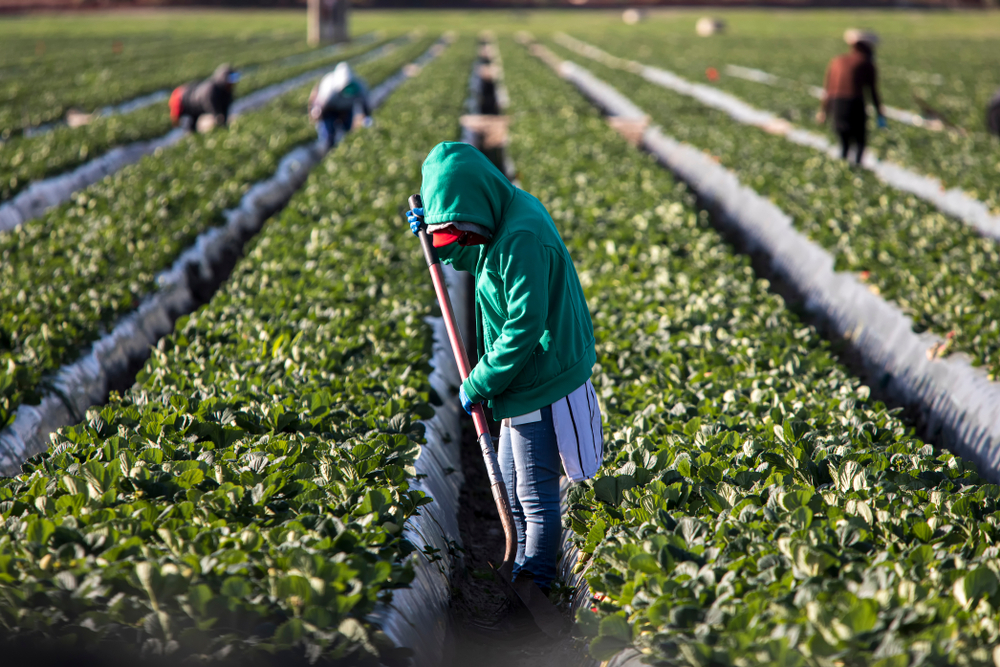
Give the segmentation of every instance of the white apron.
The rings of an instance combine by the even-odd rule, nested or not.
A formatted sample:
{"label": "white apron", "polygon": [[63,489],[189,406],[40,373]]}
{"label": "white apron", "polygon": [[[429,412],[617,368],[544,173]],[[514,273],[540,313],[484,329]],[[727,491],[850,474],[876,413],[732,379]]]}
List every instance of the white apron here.
{"label": "white apron", "polygon": [[[574,482],[592,478],[600,467],[603,460],[603,429],[600,409],[593,383],[589,380],[569,394],[551,405],[553,421],[559,452],[565,473]],[[531,413],[504,419],[501,425],[509,427],[541,421],[540,409]]]}

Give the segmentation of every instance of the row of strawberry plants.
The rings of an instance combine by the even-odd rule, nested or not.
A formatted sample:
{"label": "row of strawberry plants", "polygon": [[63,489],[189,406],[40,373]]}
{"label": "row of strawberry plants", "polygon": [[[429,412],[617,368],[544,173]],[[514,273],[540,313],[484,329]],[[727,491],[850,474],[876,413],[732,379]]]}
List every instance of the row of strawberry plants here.
{"label": "row of strawberry plants", "polygon": [[[77,194],[73,202],[0,236],[0,303],[5,304],[0,315],[0,427],[9,424],[20,402],[37,400],[42,376],[77,358],[83,347],[96,339],[156,288],[155,279],[201,232],[225,222],[225,210],[234,207],[252,184],[272,174],[281,158],[294,147],[316,136],[305,110],[306,88],[287,93],[264,108],[235,119],[229,131],[196,136],[121,171]],[[359,72],[377,84],[428,48],[434,38],[428,36],[401,48],[385,58],[359,66]]]}
{"label": "row of strawberry plants", "polygon": [[55,62],[46,60],[38,66],[1,72],[0,81],[0,137],[7,139],[25,129],[61,119],[71,107],[86,112],[209,75],[220,62],[229,62],[238,67],[252,66],[307,52],[309,48],[299,35],[262,32],[242,40],[233,36],[206,39],[201,36],[174,36],[168,39],[152,40],[146,45],[130,44],[129,52],[118,55],[109,52],[106,41],[100,53],[82,52],[61,54]]}
{"label": "row of strawberry plants", "polygon": [[[638,26],[609,26],[607,30],[587,32],[591,36],[619,49],[615,54],[644,61],[654,58],[682,76],[705,81],[709,68],[716,70],[719,84],[728,85],[725,67],[729,64],[759,69],[790,82],[790,88],[807,92],[811,86],[822,86],[829,59],[849,50],[841,37],[845,25],[838,26],[827,17],[787,17],[786,31],[764,20],[754,27],[741,20],[729,34],[711,40],[696,36],[688,24],[677,22],[651,22]],[[956,17],[942,20],[927,19],[937,24],[928,31],[906,25],[897,15],[878,18],[869,16],[864,23],[883,37],[875,52],[879,83],[887,104],[919,112],[921,100],[946,116],[952,123],[970,130],[983,125],[985,107],[1000,85],[1000,78],[988,70],[995,51],[995,40],[981,35],[980,26]],[[811,119],[818,103],[814,98],[789,107],[803,122]]]}
{"label": "row of strawberry plants", "polygon": [[[0,202],[9,199],[35,181],[65,172],[114,147],[137,141],[159,137],[172,129],[166,103],[162,102],[127,114],[98,117],[85,126],[74,128],[63,125],[41,135],[16,137],[7,141],[0,152]],[[325,62],[332,64],[375,48],[377,44],[365,43],[323,59],[293,65],[262,67],[245,76],[235,88],[235,94],[242,96],[319,67]],[[178,74],[172,81],[176,84],[185,81]]]}
{"label": "row of strawberry plants", "polygon": [[[897,305],[913,319],[916,331],[928,330],[948,338],[950,351],[967,351],[974,365],[983,365],[994,376],[1000,369],[1000,328],[994,314],[1000,306],[1000,291],[992,268],[1000,259],[1000,249],[994,240],[980,237],[967,226],[938,212],[934,207],[916,197],[889,189],[870,173],[731,119],[725,113],[704,107],[683,96],[650,83],[633,74],[612,69],[592,60],[585,65],[600,77],[627,87],[630,98],[662,125],[666,133],[712,154],[747,185],[777,203],[794,221],[798,228],[836,257],[836,269],[857,272],[876,292]],[[553,47],[567,57],[570,52]]]}
{"label": "row of strawberry plants", "polygon": [[6,637],[53,638],[81,648],[98,645],[168,654],[175,660],[277,654],[336,664],[396,664],[403,654],[365,620],[377,602],[412,579],[411,544],[401,536],[402,524],[430,499],[409,486],[424,427],[416,421],[433,415],[428,377],[431,331],[425,320],[433,300],[415,242],[400,221],[401,202],[419,187],[419,166],[430,145],[456,136],[474,51],[471,38],[462,38],[387,102],[374,129],[350,135],[314,172],[283,213],[265,226],[223,290],[161,343],[130,392],[89,415],[88,422],[62,430],[48,452],[29,461],[20,476],[0,481],[0,624]]}
{"label": "row of strawberry plants", "polygon": [[[779,42],[771,42],[772,49],[760,48],[760,40],[755,40],[757,57],[750,59],[744,56],[745,50],[733,49],[724,41],[720,51],[709,54],[703,48],[696,50],[697,55],[677,50],[660,39],[646,36],[628,42],[628,47],[620,41],[595,36],[591,42],[620,57],[636,59],[646,64],[664,67],[696,81],[705,82],[705,72],[712,62],[720,77],[712,83],[752,104],[810,128],[815,127],[813,117],[820,104],[810,92],[810,85],[771,86],[726,75],[723,63],[733,62],[781,73],[795,81],[811,81],[813,85],[821,85],[826,63],[805,57],[787,58],[791,48]],[[974,99],[970,91],[960,99],[964,110],[959,121],[965,126],[962,132],[936,132],[893,121],[884,129],[869,132],[869,144],[879,157],[938,178],[948,187],[959,187],[971,196],[984,202],[995,212],[1000,211],[1000,173],[995,156],[997,140],[989,134],[984,122],[986,103],[995,92],[996,84],[988,83],[985,99],[981,89]],[[893,96],[892,78],[888,78],[890,85],[884,85],[882,102],[906,108],[916,107],[906,85]],[[977,46],[984,53],[993,51],[992,44]],[[953,99],[953,94],[931,98],[936,106],[939,99]],[[783,66],[775,67],[777,60],[785,61]],[[959,119],[958,112],[945,115]]]}
{"label": "row of strawberry plants", "polygon": [[992,664],[991,648],[1000,638],[1000,581],[997,576],[1000,488],[983,483],[963,460],[918,441],[895,413],[884,408],[839,365],[817,332],[797,319],[711,227],[691,195],[654,161],[613,133],[583,98],[520,48],[505,41],[504,60],[511,101],[511,151],[525,188],[540,197],[554,217],[580,272],[594,320],[599,355],[594,380],[607,419],[605,463],[597,478],[570,490],[567,521],[582,552],[578,563],[597,601],[577,615],[595,657],[604,660],[632,644],[653,664],[688,665]]}

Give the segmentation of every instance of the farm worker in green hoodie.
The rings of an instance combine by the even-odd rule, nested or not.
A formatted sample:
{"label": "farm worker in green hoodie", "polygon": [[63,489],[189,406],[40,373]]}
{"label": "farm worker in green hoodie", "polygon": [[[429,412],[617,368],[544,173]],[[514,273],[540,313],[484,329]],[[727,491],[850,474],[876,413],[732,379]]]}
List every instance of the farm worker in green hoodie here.
{"label": "farm worker in green hoodie", "polygon": [[498,457],[514,515],[519,544],[514,573],[529,572],[544,591],[554,582],[561,532],[559,480],[560,465],[574,482],[594,476],[601,463],[603,435],[597,397],[590,379],[596,359],[594,334],[589,310],[574,264],[548,212],[537,198],[515,187],[479,150],[466,143],[447,142],[437,145],[423,162],[421,196],[424,207],[407,213],[414,234],[425,223],[443,262],[474,275],[478,362],[460,388],[460,400],[468,413],[476,403],[487,401],[495,419],[502,420]]}

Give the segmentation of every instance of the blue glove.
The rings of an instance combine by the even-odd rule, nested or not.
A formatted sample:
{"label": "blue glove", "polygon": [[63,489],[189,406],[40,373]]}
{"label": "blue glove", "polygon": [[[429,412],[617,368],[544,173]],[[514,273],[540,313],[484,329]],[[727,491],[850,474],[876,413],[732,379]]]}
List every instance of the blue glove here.
{"label": "blue glove", "polygon": [[464,410],[471,415],[473,406],[473,404],[471,400],[466,393],[463,386],[460,387],[459,395],[460,401]]}
{"label": "blue glove", "polygon": [[877,124],[878,128],[883,129],[887,128],[887,122],[885,116],[880,114],[877,118]]}
{"label": "blue glove", "polygon": [[416,235],[424,225],[423,220],[424,210],[421,208],[416,208],[406,212],[407,220],[410,226],[412,232]]}

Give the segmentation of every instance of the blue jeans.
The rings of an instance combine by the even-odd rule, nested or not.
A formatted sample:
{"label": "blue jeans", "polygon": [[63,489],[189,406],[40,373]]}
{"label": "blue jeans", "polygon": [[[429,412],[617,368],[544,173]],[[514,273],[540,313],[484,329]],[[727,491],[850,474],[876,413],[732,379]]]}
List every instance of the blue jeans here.
{"label": "blue jeans", "polygon": [[327,112],[322,114],[321,118],[317,123],[317,133],[320,141],[326,148],[332,148],[337,140],[339,129],[341,135],[345,134],[350,131],[353,120],[351,113],[345,114],[341,112],[331,113]]}
{"label": "blue jeans", "polygon": [[541,588],[550,587],[556,576],[556,562],[561,539],[560,496],[559,484],[561,465],[550,406],[541,409],[542,421],[501,428],[498,457],[501,470],[507,488],[517,533],[518,546],[514,569],[515,576],[522,570],[530,572]]}

